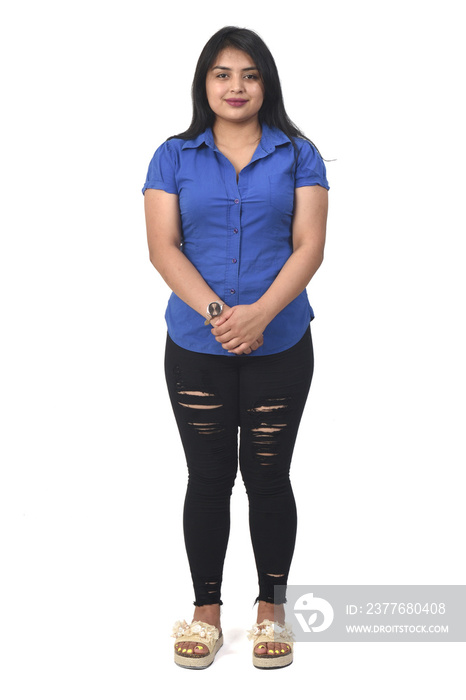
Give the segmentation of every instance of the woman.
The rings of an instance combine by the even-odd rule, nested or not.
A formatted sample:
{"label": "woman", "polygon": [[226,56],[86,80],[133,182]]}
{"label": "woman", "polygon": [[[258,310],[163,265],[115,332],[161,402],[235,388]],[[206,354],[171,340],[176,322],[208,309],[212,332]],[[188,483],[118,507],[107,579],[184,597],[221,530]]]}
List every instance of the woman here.
{"label": "woman", "polygon": [[251,632],[254,666],[265,668],[290,665],[294,654],[289,625],[285,625],[283,604],[296,535],[296,508],[289,477],[292,452],[314,369],[310,324],[314,315],[305,288],[322,262],[325,238],[328,186],[324,164],[315,146],[292,124],[285,111],[278,74],[271,52],[254,31],[226,26],[209,39],[200,56],[193,81],[193,119],[187,131],[162,143],[151,161],[144,189],[150,260],[172,290],[166,313],[168,331],[165,361],[167,386],[187,460],[189,476],[183,518],[185,541],[195,594],[193,624],[175,623],[175,663],[189,668],[207,668],[223,642],[220,618],[222,572],[230,526],[229,504],[238,464],[238,431],[240,427],[239,464],[248,496],[250,529],[259,583],[257,624]]}

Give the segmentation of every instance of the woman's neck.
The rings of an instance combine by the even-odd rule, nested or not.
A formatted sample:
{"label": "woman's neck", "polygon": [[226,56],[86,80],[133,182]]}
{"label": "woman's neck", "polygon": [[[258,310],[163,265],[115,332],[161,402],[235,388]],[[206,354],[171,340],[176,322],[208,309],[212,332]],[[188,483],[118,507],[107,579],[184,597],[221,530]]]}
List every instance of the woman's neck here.
{"label": "woman's neck", "polygon": [[261,126],[258,120],[242,123],[232,123],[217,119],[212,128],[214,139],[217,146],[226,146],[234,148],[240,148],[257,144],[260,140],[262,132]]}

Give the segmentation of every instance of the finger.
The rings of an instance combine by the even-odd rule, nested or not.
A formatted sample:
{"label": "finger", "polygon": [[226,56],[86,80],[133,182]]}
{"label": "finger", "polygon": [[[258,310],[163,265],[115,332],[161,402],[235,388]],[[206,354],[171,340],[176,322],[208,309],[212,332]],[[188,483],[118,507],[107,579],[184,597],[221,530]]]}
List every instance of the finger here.
{"label": "finger", "polygon": [[250,344],[246,342],[240,338],[233,338],[226,343],[222,343],[222,348],[225,350],[235,350],[241,346],[242,350],[242,352],[244,352],[244,348],[248,348]]}
{"label": "finger", "polygon": [[249,343],[244,343],[238,338],[234,338],[226,343],[222,343],[222,347],[227,350],[233,350],[239,347],[242,345],[244,351],[244,347],[249,347]]}
{"label": "finger", "polygon": [[[222,327],[218,329],[216,328],[212,328],[211,331],[214,336],[218,338],[218,337],[222,337],[232,333],[231,328],[226,328]],[[227,340],[226,336],[224,342]]]}
{"label": "finger", "polygon": [[212,333],[216,339],[223,338],[222,342],[226,342],[227,338],[225,336],[231,331],[228,329],[223,330],[221,329],[212,329]]}
{"label": "finger", "polygon": [[230,348],[237,346],[240,342],[238,338],[235,343],[235,338],[233,334],[229,332],[218,336],[215,336],[216,340],[222,344],[223,345],[230,343],[229,347],[225,349],[232,349]]}
{"label": "finger", "polygon": [[[215,338],[220,342],[224,348],[228,350],[233,349],[237,347],[241,344],[246,342],[243,338],[236,336],[232,333],[229,333],[224,336],[220,336]],[[249,347],[250,342],[247,342],[247,346]]]}
{"label": "finger", "polygon": [[228,350],[237,354],[251,354],[246,352],[248,349],[250,352],[250,347],[248,343],[241,343],[240,345],[236,344],[236,347],[229,348],[224,345],[221,346]]}
{"label": "finger", "polygon": [[223,311],[221,315],[213,320],[211,323],[214,327],[220,326],[224,324],[230,317],[232,312],[232,308],[227,310]]}

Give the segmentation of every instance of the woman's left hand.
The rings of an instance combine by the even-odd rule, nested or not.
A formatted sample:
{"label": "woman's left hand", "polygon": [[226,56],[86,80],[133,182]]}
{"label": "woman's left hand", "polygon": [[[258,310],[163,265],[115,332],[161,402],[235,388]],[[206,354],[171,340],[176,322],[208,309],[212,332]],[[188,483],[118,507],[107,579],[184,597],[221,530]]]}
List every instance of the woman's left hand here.
{"label": "woman's left hand", "polygon": [[212,332],[217,341],[221,343],[223,348],[235,354],[247,354],[255,350],[263,344],[263,333],[268,323],[263,310],[256,304],[249,305],[238,305],[230,308],[225,311],[216,319],[212,323],[213,327]]}

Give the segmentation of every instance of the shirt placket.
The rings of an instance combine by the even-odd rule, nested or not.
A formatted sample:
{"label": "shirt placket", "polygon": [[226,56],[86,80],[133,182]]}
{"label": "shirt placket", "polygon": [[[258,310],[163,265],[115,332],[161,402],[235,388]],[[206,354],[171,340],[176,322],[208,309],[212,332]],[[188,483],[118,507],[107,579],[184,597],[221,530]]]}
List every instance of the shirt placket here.
{"label": "shirt placket", "polygon": [[242,206],[242,200],[241,191],[245,191],[249,166],[255,161],[267,155],[268,151],[264,150],[257,152],[246,167],[240,173],[237,180],[235,168],[228,159],[216,149],[222,159],[223,167],[225,168],[224,177],[229,205],[227,225],[226,269],[225,276],[224,301],[231,306],[240,304],[240,259],[242,232],[242,222],[241,218]]}
{"label": "shirt placket", "polygon": [[239,304],[240,286],[239,272],[240,267],[241,227],[241,210],[242,202],[239,185],[236,181],[236,174],[230,162],[229,167],[233,172],[233,180],[228,172],[228,183],[227,192],[229,208],[229,213],[227,221],[227,238],[226,255],[225,278],[224,301],[231,306]]}

